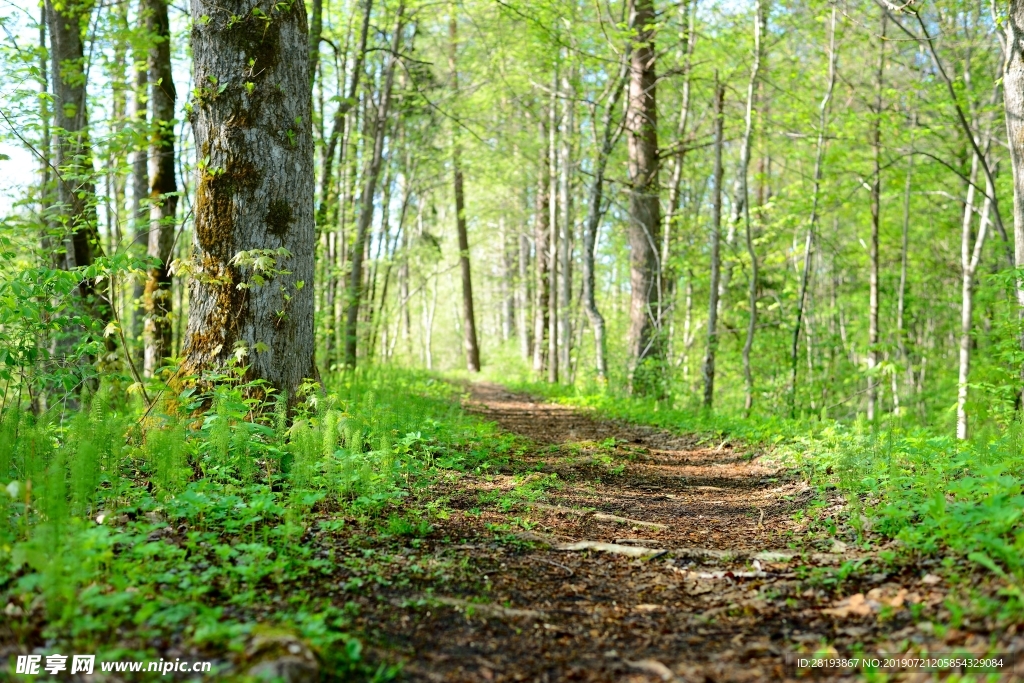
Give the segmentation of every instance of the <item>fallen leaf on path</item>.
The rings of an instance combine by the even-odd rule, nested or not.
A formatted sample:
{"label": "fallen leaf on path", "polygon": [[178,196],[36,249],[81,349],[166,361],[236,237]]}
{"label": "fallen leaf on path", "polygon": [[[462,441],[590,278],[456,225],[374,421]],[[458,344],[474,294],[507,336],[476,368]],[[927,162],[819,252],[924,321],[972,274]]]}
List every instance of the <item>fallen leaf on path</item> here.
{"label": "fallen leaf on path", "polygon": [[827,614],[842,618],[845,618],[851,615],[862,616],[867,616],[880,606],[878,602],[874,601],[869,601],[862,593],[858,593],[838,602],[833,608],[827,608],[822,610],[822,614]]}
{"label": "fallen leaf on path", "polygon": [[665,665],[657,660],[651,659],[637,660],[639,661],[622,660],[627,666],[633,669],[653,674],[659,677],[664,681],[670,681],[675,679],[673,672]]}

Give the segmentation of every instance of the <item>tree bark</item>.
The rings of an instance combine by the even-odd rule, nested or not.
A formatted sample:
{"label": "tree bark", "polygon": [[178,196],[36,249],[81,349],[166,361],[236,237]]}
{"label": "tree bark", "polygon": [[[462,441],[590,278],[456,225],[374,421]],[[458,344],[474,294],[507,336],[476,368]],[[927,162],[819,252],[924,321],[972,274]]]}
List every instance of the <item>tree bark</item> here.
{"label": "tree bark", "polygon": [[709,309],[707,327],[707,343],[702,371],[704,385],[703,406],[708,409],[713,407],[715,367],[718,339],[717,327],[720,275],[720,235],[721,225],[723,169],[722,162],[724,86],[719,82],[717,70],[715,74],[714,107],[714,160],[713,181],[714,185],[712,207],[710,250],[711,257],[709,293]]}
{"label": "tree bark", "polygon": [[559,310],[558,293],[558,277],[559,265],[558,256],[559,232],[558,145],[559,122],[558,111],[558,75],[557,68],[553,77],[549,112],[548,141],[549,175],[549,212],[548,295],[548,327],[547,331],[548,347],[547,357],[548,383],[557,383],[559,374],[558,333]]}
{"label": "tree bark", "polygon": [[538,374],[543,373],[545,366],[547,332],[549,313],[549,271],[550,177],[551,171],[548,153],[546,128],[541,118],[538,126],[542,145],[539,159],[534,221],[535,295],[534,312],[533,369]]}
{"label": "tree bark", "polygon": [[572,320],[569,313],[572,291],[572,277],[571,260],[574,216],[572,191],[573,175],[573,141],[575,129],[575,94],[572,72],[563,79],[564,108],[560,152],[560,192],[562,204],[562,216],[559,245],[559,308],[561,312],[558,321],[558,326],[560,353],[560,365],[563,370],[563,378],[568,381],[570,376],[571,356]]}
{"label": "tree bark", "polygon": [[[148,171],[148,146],[144,141],[148,137],[145,133],[148,121],[148,97],[149,93],[148,52],[143,46],[137,46],[133,53],[134,88],[132,105],[136,142],[132,160],[132,188],[133,192],[131,222],[133,238],[138,244],[145,245],[147,241],[142,237],[148,228],[147,215],[143,207],[144,200],[148,195],[149,186]],[[138,11],[138,21],[149,30],[150,22],[148,15],[151,5],[150,0],[139,0]]]}
{"label": "tree bark", "polygon": [[525,360],[529,360],[532,354],[530,322],[529,314],[530,310],[530,245],[529,238],[525,232],[517,235],[518,249],[518,273],[517,292],[518,332],[521,357]]}
{"label": "tree bark", "polygon": [[309,19],[309,34],[308,38],[309,52],[309,81],[310,95],[312,98],[312,93],[315,82],[319,61],[319,52],[323,26],[323,0],[312,0],[311,5],[311,11]]}
{"label": "tree bark", "polygon": [[681,7],[686,28],[683,52],[685,56],[683,67],[684,72],[681,90],[681,102],[676,131],[676,144],[684,144],[683,148],[673,155],[667,206],[662,235],[661,252],[661,277],[664,299],[669,302],[674,302],[677,276],[671,260],[671,239],[674,221],[680,206],[682,174],[686,152],[685,146],[690,115],[691,105],[692,60],[697,37],[695,29],[696,21],[696,0],[686,0]]}
{"label": "tree bark", "polygon": [[146,0],[147,14],[147,26],[153,42],[149,52],[148,68],[151,87],[152,125],[150,152],[150,225],[148,239],[148,255],[159,260],[159,265],[149,268],[145,290],[145,308],[146,312],[144,370],[146,376],[152,376],[156,370],[172,352],[172,332],[170,316],[172,305],[172,280],[169,268],[174,238],[174,222],[177,204],[175,167],[174,124],[176,93],[173,81],[168,10],[166,0]]}
{"label": "tree bark", "polygon": [[[324,225],[327,220],[327,208],[333,174],[334,161],[338,144],[346,140],[346,122],[348,113],[357,102],[357,93],[363,70],[373,0],[365,0],[362,25],[349,88],[345,98],[339,103],[334,115],[332,127],[327,146],[324,152],[321,171],[320,204],[317,210],[316,221],[317,225]],[[338,164],[344,163],[345,145],[342,145],[342,158]]]}
{"label": "tree bark", "polygon": [[501,316],[501,326],[502,342],[508,342],[515,336],[516,328],[515,276],[516,268],[513,259],[517,256],[518,238],[515,244],[511,243],[506,227],[505,217],[501,216],[498,220],[498,232],[501,245],[500,262],[501,273],[500,282]]}
{"label": "tree bark", "polygon": [[[96,222],[94,173],[88,127],[85,62],[82,36],[89,17],[88,6],[77,3],[65,3],[57,10],[51,0],[46,0],[46,14],[50,35],[50,47],[56,151],[55,160],[60,176],[57,180],[58,219],[62,222],[65,235],[63,253],[59,259],[59,266],[67,270],[90,265],[102,254]],[[93,278],[85,278],[77,288],[85,313],[94,320],[104,323],[111,321],[111,308],[96,289]]]}
{"label": "tree bark", "polygon": [[961,295],[961,319],[959,341],[959,356],[956,436],[962,441],[968,438],[968,424],[967,403],[969,391],[969,381],[971,353],[971,337],[973,325],[973,290],[976,272],[987,233],[987,229],[992,207],[990,197],[993,191],[992,185],[986,182],[985,200],[979,229],[972,248],[971,239],[979,159],[978,155],[972,155],[971,181],[968,187],[962,224],[961,255],[962,280]]}
{"label": "tree bark", "polygon": [[[461,147],[458,137],[458,130],[454,128],[452,158],[454,194],[456,213],[456,222],[463,301],[462,313],[463,323],[464,346],[467,368],[470,372],[479,372],[481,367],[474,308],[467,224],[465,209],[464,179],[461,164]],[[456,58],[457,54],[457,25],[455,15],[455,4],[450,6],[449,29],[449,63],[456,100],[459,92]]]}
{"label": "tree bark", "polygon": [[595,269],[595,253],[598,231],[603,211],[603,186],[608,160],[617,139],[613,124],[614,115],[629,77],[629,51],[624,54],[616,82],[608,93],[600,128],[601,142],[593,163],[593,180],[589,190],[587,215],[583,229],[582,272],[582,303],[594,333],[595,353],[595,369],[598,382],[607,382],[608,372],[606,353],[605,321],[596,304]]}
{"label": "tree bark", "polygon": [[867,418],[870,423],[875,420],[878,385],[878,381],[875,374],[879,359],[879,240],[881,185],[881,126],[884,79],[886,28],[887,13],[883,10],[882,14],[877,73],[877,85],[872,134],[873,160],[873,176],[871,188],[871,232],[869,246],[869,316],[867,410]]}
{"label": "tree bark", "polygon": [[753,116],[762,56],[762,42],[766,27],[767,15],[766,0],[755,0],[754,59],[748,85],[744,135],[741,151],[740,178],[746,247],[751,263],[750,281],[748,291],[748,325],[742,354],[745,390],[744,407],[745,415],[748,415],[753,405],[753,396],[754,384],[750,358],[757,322],[758,261],[753,242],[752,228],[750,219],[748,175],[751,155],[751,144],[754,122]]}
{"label": "tree bark", "polygon": [[[1009,0],[1008,14],[1005,24],[1005,45],[1006,57],[1003,72],[1003,89],[1008,142],[1013,176],[1014,264],[1017,269],[1024,268],[1024,0]],[[1018,305],[1018,316],[1024,320],[1024,280],[1018,279],[1016,286]],[[1024,405],[1024,400],[1018,400],[1018,404]],[[1020,343],[1024,347],[1024,337]]]}
{"label": "tree bark", "polygon": [[[144,200],[149,193],[147,129],[148,123],[148,96],[149,92],[148,53],[143,46],[137,46],[133,51],[134,85],[132,103],[132,113],[135,142],[133,146],[131,183],[132,191],[131,214],[129,224],[131,228],[132,250],[137,256],[148,249],[148,226]],[[145,335],[145,282],[135,278],[132,289],[130,338],[135,346],[134,353],[137,357],[140,349],[143,355],[137,359],[144,362],[144,340],[141,350],[138,345]],[[141,25],[149,27],[148,9],[151,0],[138,0],[138,20]]]}
{"label": "tree bark", "polygon": [[[190,34],[197,91],[189,114],[201,168],[196,194],[190,304],[181,375],[196,376],[225,367],[234,358],[247,365],[246,378],[264,380],[293,400],[302,380],[317,377],[314,356],[313,283],[315,241],[313,150],[309,88],[308,29],[304,4],[261,1],[255,7],[240,0],[191,0],[192,16],[210,16],[209,22],[196,21]],[[263,271],[257,271],[253,258],[261,259]]]}
{"label": "tree bark", "polygon": [[[910,211],[913,167],[914,155],[909,155],[905,184],[901,240],[900,277],[897,295],[897,347],[901,362],[906,363],[908,375],[911,384],[913,379],[906,347],[906,331],[905,326],[906,296],[908,275]],[[916,114],[912,119],[912,137],[917,124]],[[898,389],[895,394],[897,406],[899,402]],[[894,412],[899,413],[894,406]]]}
{"label": "tree bark", "polygon": [[628,134],[629,218],[627,233],[630,250],[631,291],[630,322],[627,340],[630,392],[640,395],[662,395],[663,389],[661,360],[663,355],[660,334],[662,300],[658,251],[660,223],[660,206],[658,176],[658,155],[654,26],[657,20],[653,0],[636,0],[630,14],[630,27],[635,36],[630,59],[630,76],[625,127]]}
{"label": "tree bark", "polygon": [[398,52],[403,25],[404,3],[399,3],[390,53],[387,58],[383,87],[373,124],[373,149],[364,173],[364,183],[360,200],[360,209],[357,219],[355,241],[352,249],[350,279],[348,288],[344,346],[344,366],[353,369],[357,363],[358,325],[360,307],[363,294],[363,267],[367,245],[368,232],[373,215],[374,198],[383,158],[383,151]]}
{"label": "tree bark", "polygon": [[800,330],[803,324],[804,309],[810,272],[811,249],[818,217],[818,207],[820,192],[829,108],[836,80],[836,8],[832,8],[829,33],[828,76],[826,91],[819,108],[819,116],[811,207],[803,253],[803,268],[799,291],[796,316],[790,357],[791,363],[790,407],[791,417],[796,415],[797,367]]}

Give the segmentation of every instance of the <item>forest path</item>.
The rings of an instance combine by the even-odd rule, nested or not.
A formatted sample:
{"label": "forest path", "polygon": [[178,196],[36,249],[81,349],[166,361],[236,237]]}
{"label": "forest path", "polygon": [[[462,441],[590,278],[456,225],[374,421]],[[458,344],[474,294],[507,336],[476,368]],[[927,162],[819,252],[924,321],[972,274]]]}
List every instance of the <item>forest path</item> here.
{"label": "forest path", "polygon": [[[420,592],[377,597],[396,608],[383,622],[365,624],[385,645],[384,659],[401,659],[407,679],[427,681],[776,681],[796,676],[786,657],[814,650],[826,640],[844,650],[860,642],[870,651],[896,651],[901,638],[921,636],[909,620],[908,601],[941,602],[942,596],[904,570],[876,569],[869,579],[828,580],[844,562],[860,559],[837,544],[829,554],[810,546],[787,548],[803,537],[791,514],[810,497],[806,486],[754,458],[735,443],[710,443],[652,428],[606,421],[578,409],[540,402],[492,384],[471,384],[466,409],[518,436],[527,446],[514,456],[508,470],[489,476],[461,475],[447,483],[450,517],[439,522],[421,550],[450,567],[444,580],[419,585]],[[647,548],[660,551],[639,559],[612,552],[568,549],[580,541],[611,543],[616,548]],[[867,644],[890,639],[888,650]],[[877,617],[884,605],[892,613],[883,621]]]}

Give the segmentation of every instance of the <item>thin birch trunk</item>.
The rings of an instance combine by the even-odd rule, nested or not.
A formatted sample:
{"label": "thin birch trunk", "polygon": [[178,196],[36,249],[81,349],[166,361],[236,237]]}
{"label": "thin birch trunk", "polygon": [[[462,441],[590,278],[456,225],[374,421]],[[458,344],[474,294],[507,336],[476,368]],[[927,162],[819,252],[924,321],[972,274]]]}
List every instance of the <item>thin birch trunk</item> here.
{"label": "thin birch trunk", "polygon": [[986,236],[991,209],[991,196],[993,188],[986,182],[985,199],[979,229],[972,248],[971,240],[975,198],[975,184],[978,172],[979,155],[972,155],[971,181],[968,188],[962,224],[961,249],[962,282],[961,293],[961,320],[959,340],[959,357],[956,435],[959,440],[968,439],[968,420],[967,407],[971,353],[971,336],[973,324],[973,292],[975,276]]}
{"label": "thin birch trunk", "polygon": [[811,250],[815,229],[818,219],[818,207],[822,174],[822,164],[827,128],[827,119],[836,79],[836,23],[837,11],[834,6],[831,13],[829,34],[828,79],[826,91],[819,108],[819,120],[813,183],[811,210],[803,253],[803,267],[798,298],[796,320],[790,357],[791,361],[791,376],[790,409],[791,415],[795,415],[796,407],[797,377],[797,361],[800,331],[803,323],[804,309],[810,272]]}
{"label": "thin birch trunk", "polygon": [[572,71],[563,80],[565,107],[562,130],[560,156],[560,191],[562,206],[561,234],[559,244],[559,308],[561,312],[558,321],[558,327],[560,351],[560,364],[565,379],[569,380],[572,339],[572,321],[569,313],[572,294],[572,278],[571,261],[574,220],[572,191],[573,177],[573,167],[572,148],[575,129],[575,94]]}
{"label": "thin birch trunk", "polygon": [[358,321],[363,289],[363,268],[368,232],[373,213],[373,204],[382,161],[384,142],[400,42],[404,24],[404,3],[399,3],[390,53],[387,58],[383,87],[373,124],[373,150],[365,173],[359,214],[357,220],[355,241],[352,252],[350,282],[347,294],[347,307],[344,346],[344,365],[349,368],[355,368],[357,361]]}
{"label": "thin birch trunk", "polygon": [[[1010,0],[1005,23],[1005,61],[1003,71],[1003,88],[1007,134],[1013,174],[1014,265],[1018,270],[1024,268],[1024,0]],[[1016,285],[1019,321],[1024,322],[1024,279],[1018,278]],[[1018,406],[1024,406],[1022,394],[1018,393]],[[1024,348],[1024,335],[1020,345]],[[1021,370],[1024,379],[1024,366]]]}
{"label": "thin birch trunk", "polygon": [[[328,140],[327,148],[323,154],[322,161],[320,195],[320,204],[317,211],[316,223],[321,226],[326,223],[328,202],[333,171],[335,151],[339,143],[348,139],[348,133],[346,123],[348,114],[358,102],[358,90],[363,71],[373,0],[365,0],[359,43],[355,56],[351,81],[345,97],[339,104],[334,116],[331,133]],[[344,156],[347,146],[342,144],[342,157],[338,164],[344,163]],[[339,203],[343,203],[340,196]]]}
{"label": "thin birch trunk", "polygon": [[[907,365],[908,378],[912,384],[913,375],[907,355],[905,321],[907,281],[908,272],[910,209],[914,155],[909,155],[904,192],[903,213],[901,241],[900,278],[897,295],[897,348],[900,360]],[[894,390],[894,414],[898,415],[899,395],[898,386]],[[911,128],[912,141],[914,129],[916,129],[917,120],[916,115],[912,119]]]}
{"label": "thin birch trunk", "polygon": [[762,59],[762,37],[765,31],[767,18],[766,0],[756,0],[754,36],[754,60],[748,85],[744,136],[741,152],[740,177],[746,247],[751,263],[751,268],[748,295],[749,314],[747,331],[742,353],[745,388],[744,411],[747,416],[752,408],[754,384],[750,358],[757,322],[758,260],[754,245],[750,217],[748,175],[751,153],[751,144],[753,129],[753,119],[760,67]]}
{"label": "thin birch trunk", "polygon": [[881,21],[881,29],[877,70],[877,85],[872,134],[873,160],[873,176],[871,188],[871,232],[869,246],[869,324],[867,370],[867,418],[870,423],[875,421],[878,386],[876,374],[879,358],[879,245],[881,186],[881,126],[883,97],[887,15],[883,9]]}
{"label": "thin birch trunk", "polygon": [[518,248],[518,271],[517,294],[518,332],[521,357],[525,360],[531,359],[532,345],[530,323],[530,303],[531,299],[530,274],[530,246],[529,237],[524,231],[517,236]]}
{"label": "thin birch trunk", "polygon": [[702,371],[704,384],[703,405],[706,409],[712,408],[714,395],[715,366],[718,341],[718,332],[717,328],[721,258],[720,257],[720,235],[721,225],[723,168],[722,166],[724,86],[720,81],[716,70],[714,88],[714,160],[713,181],[714,185],[712,207],[710,247],[711,261],[710,265],[709,306],[707,329],[707,342]]}
{"label": "thin birch trunk", "polygon": [[600,130],[601,141],[593,165],[593,180],[589,189],[587,216],[583,227],[582,272],[582,303],[594,334],[595,352],[595,368],[597,380],[602,383],[607,381],[608,372],[606,355],[605,320],[597,306],[595,279],[595,254],[598,232],[602,214],[604,180],[608,159],[618,136],[613,129],[613,117],[625,88],[629,73],[628,68],[628,50],[623,57],[617,79],[607,95]]}
{"label": "thin birch trunk", "polygon": [[513,253],[510,247],[506,226],[505,217],[500,216],[498,225],[499,237],[501,245],[500,261],[501,269],[500,287],[501,301],[501,320],[502,342],[508,342],[515,335],[515,302]]}
{"label": "thin birch trunk", "polygon": [[[686,0],[681,7],[686,31],[683,37],[684,43],[683,80],[681,90],[681,102],[676,131],[676,142],[684,146],[672,158],[668,201],[663,225],[660,257],[663,294],[668,310],[673,307],[675,299],[676,275],[672,260],[672,238],[674,223],[679,207],[681,195],[682,176],[686,151],[686,140],[690,114],[692,70],[692,62],[697,36],[695,29],[696,21],[697,0]],[[672,331],[675,327],[670,325],[668,345],[672,344]]]}
{"label": "thin birch trunk", "polygon": [[557,69],[553,76],[549,114],[549,132],[548,151],[550,168],[549,179],[549,249],[548,260],[549,264],[548,277],[548,375],[547,379],[549,383],[557,383],[559,375],[558,331],[559,323],[558,279],[559,267],[559,217],[558,204],[559,198],[558,185],[559,169],[558,146],[559,129],[558,104],[558,90],[559,82]]}
{"label": "thin birch trunk", "polygon": [[549,268],[550,180],[551,169],[547,146],[547,131],[542,117],[538,122],[539,134],[542,144],[539,162],[536,198],[534,210],[534,255],[535,267],[534,312],[533,369],[538,375],[544,372],[547,348],[545,344],[549,313],[549,281],[548,272]]}

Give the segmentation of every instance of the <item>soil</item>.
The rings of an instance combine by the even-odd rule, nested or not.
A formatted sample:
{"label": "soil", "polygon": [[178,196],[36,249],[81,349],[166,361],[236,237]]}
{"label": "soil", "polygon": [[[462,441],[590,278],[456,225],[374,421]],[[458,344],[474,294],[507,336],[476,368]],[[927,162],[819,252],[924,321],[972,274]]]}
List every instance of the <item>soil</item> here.
{"label": "soil", "polygon": [[[447,518],[432,520],[433,530],[414,545],[405,544],[375,570],[391,577],[357,599],[357,625],[369,638],[369,658],[401,663],[404,678],[415,681],[708,681],[859,680],[851,669],[799,669],[795,660],[817,652],[833,656],[862,652],[869,656],[951,652],[983,654],[996,648],[1005,655],[1003,681],[1024,678],[1024,642],[1012,628],[995,634],[993,623],[960,622],[959,628],[942,628],[950,616],[945,603],[950,590],[935,559],[914,566],[880,560],[878,547],[868,553],[833,537],[810,542],[804,509],[814,496],[804,481],[740,444],[599,419],[585,411],[544,403],[492,384],[471,384],[466,408],[517,437],[508,466],[496,474],[452,476],[429,494],[447,499]],[[593,549],[566,549],[583,540],[611,544],[614,551],[645,553],[644,558]],[[932,674],[904,669],[888,680],[932,680]],[[409,567],[435,567],[417,578]],[[822,508],[819,500],[816,517],[827,516],[831,500]]]}

